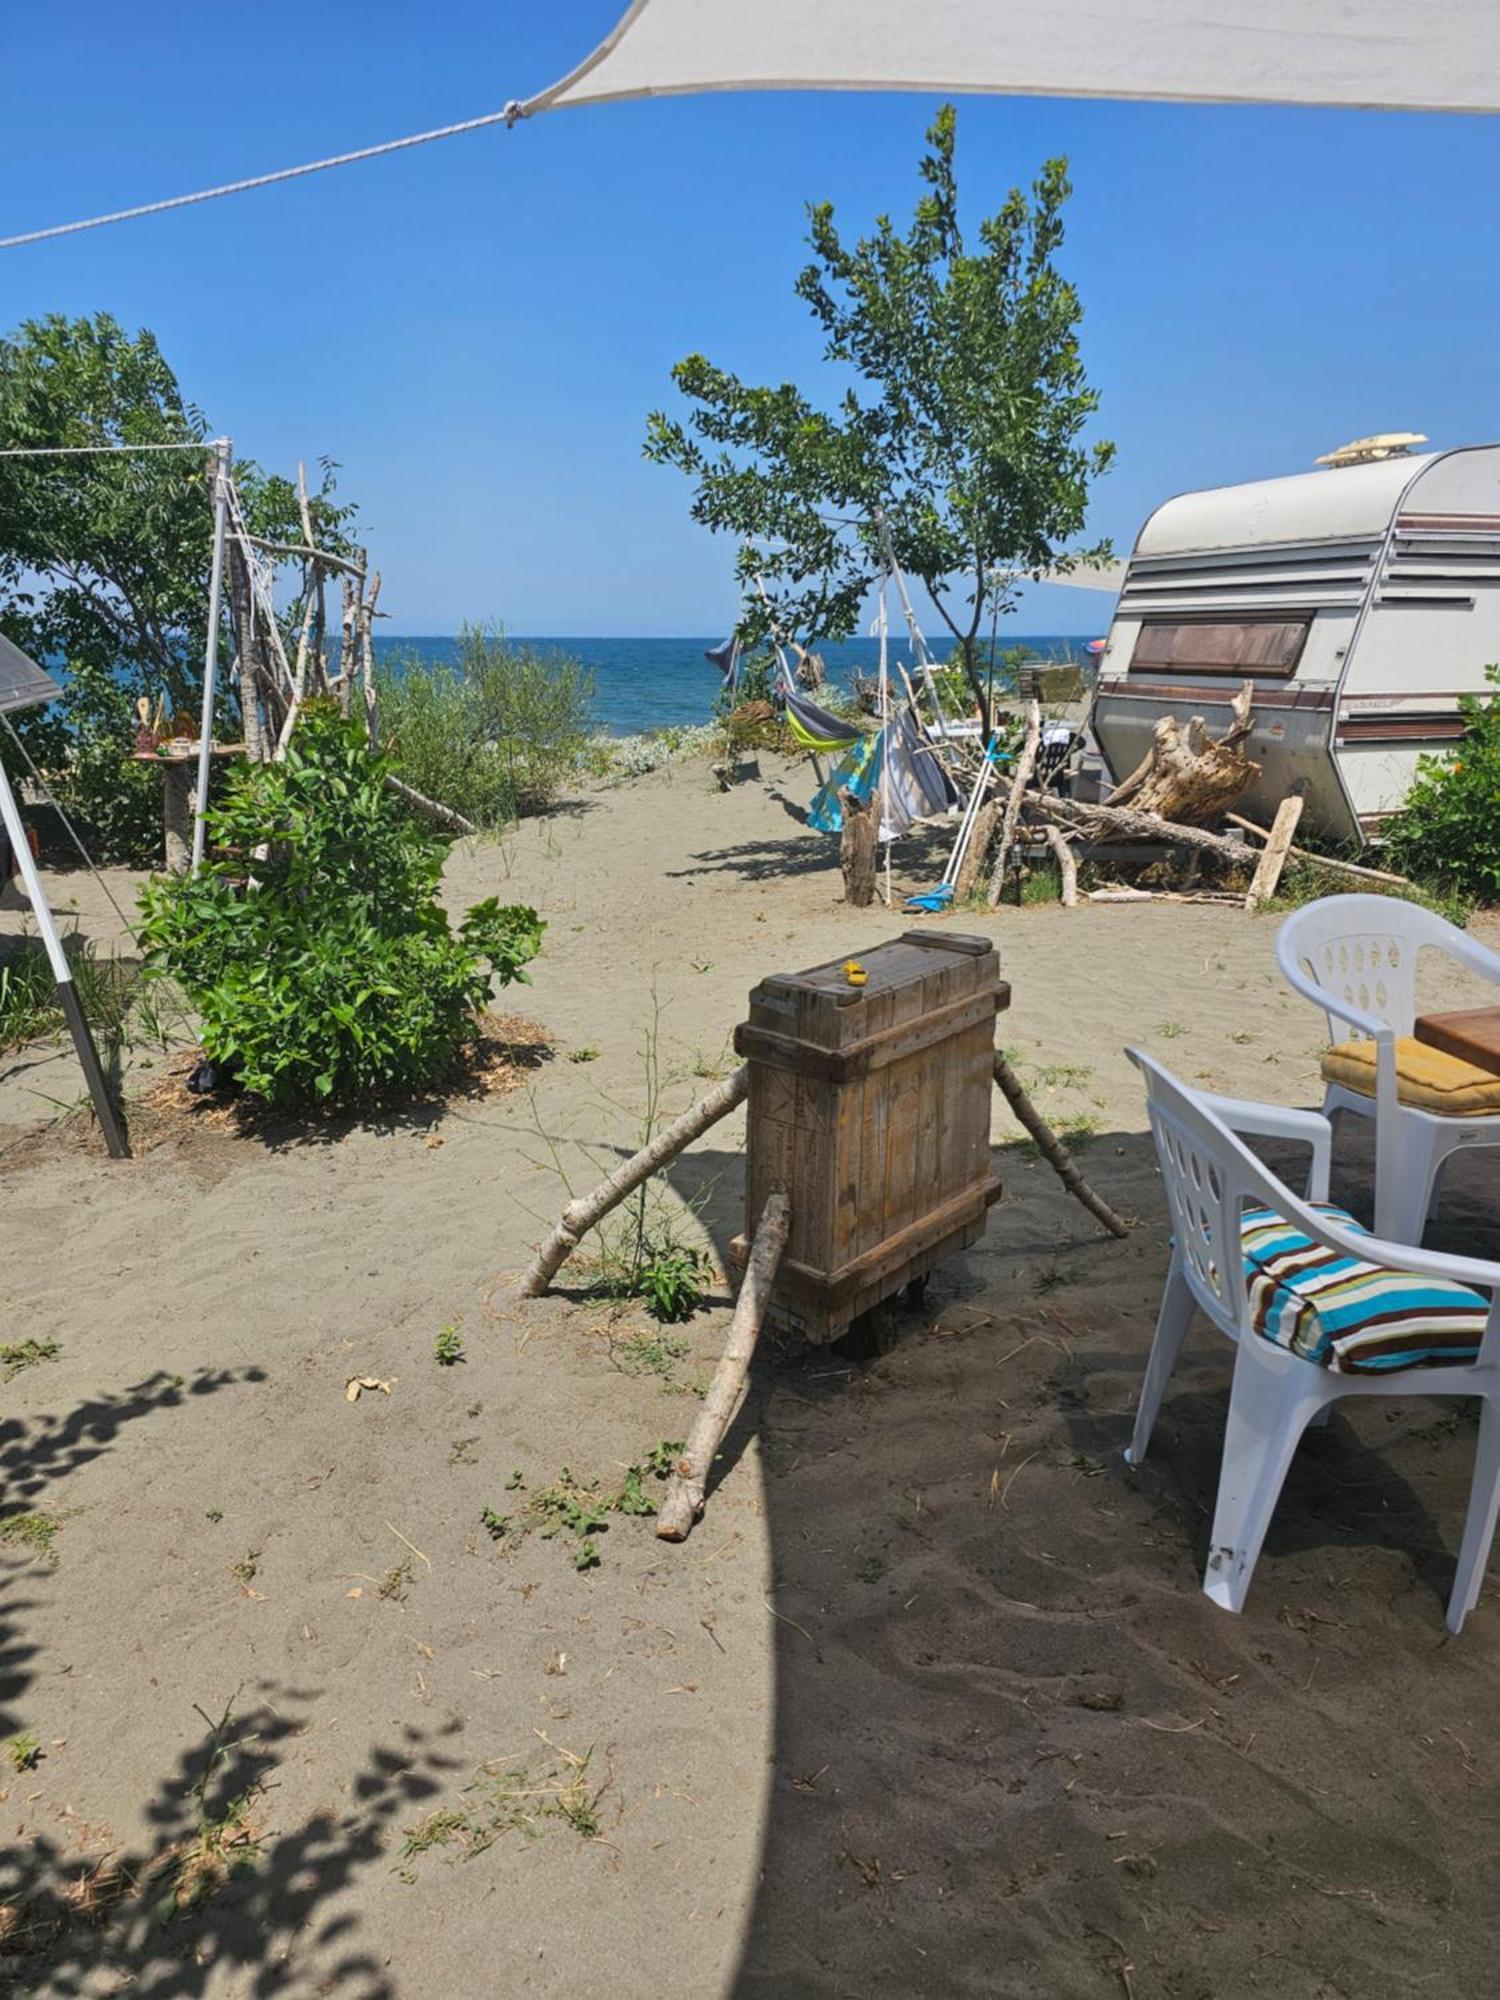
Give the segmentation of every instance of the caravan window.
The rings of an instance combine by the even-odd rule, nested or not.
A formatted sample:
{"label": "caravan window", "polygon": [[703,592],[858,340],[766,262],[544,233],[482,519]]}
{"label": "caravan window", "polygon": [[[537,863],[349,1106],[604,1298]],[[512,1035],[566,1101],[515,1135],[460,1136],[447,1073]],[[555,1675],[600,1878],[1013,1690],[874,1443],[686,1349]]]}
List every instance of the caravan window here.
{"label": "caravan window", "polygon": [[1130,664],[1131,672],[1158,673],[1169,669],[1172,673],[1233,674],[1255,678],[1284,679],[1294,675],[1310,629],[1311,617],[1287,619],[1242,619],[1229,622],[1143,622],[1138,634]]}

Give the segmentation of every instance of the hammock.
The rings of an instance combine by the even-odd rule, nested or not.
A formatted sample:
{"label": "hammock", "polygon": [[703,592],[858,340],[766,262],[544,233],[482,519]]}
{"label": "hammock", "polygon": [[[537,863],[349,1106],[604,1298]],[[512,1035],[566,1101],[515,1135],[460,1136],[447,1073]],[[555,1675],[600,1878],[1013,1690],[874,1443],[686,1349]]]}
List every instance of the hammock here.
{"label": "hammock", "polygon": [[784,682],[781,692],[788,725],[796,741],[804,748],[814,752],[831,753],[845,749],[859,741],[864,733],[856,725],[826,710]]}

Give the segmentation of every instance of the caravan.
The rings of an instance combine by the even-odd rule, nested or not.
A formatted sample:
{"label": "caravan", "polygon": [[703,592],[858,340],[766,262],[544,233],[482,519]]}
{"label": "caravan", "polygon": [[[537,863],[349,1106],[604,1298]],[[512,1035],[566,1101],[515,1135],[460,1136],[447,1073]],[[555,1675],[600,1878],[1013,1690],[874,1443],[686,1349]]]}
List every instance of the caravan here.
{"label": "caravan", "polygon": [[1247,748],[1263,772],[1245,808],[1267,824],[1282,797],[1302,791],[1306,826],[1351,843],[1377,836],[1382,819],[1402,805],[1421,754],[1451,749],[1462,733],[1459,697],[1486,689],[1485,666],[1500,661],[1500,444],[1409,455],[1405,438],[1368,439],[1329,455],[1327,470],[1182,495],[1165,503],[1144,524],[1129,562],[1100,668],[1092,720],[1093,733],[1116,782],[1141,762],[1161,716],[1201,714],[1213,734],[1226,724],[1231,697],[1247,677],[1255,684],[1254,729]]}

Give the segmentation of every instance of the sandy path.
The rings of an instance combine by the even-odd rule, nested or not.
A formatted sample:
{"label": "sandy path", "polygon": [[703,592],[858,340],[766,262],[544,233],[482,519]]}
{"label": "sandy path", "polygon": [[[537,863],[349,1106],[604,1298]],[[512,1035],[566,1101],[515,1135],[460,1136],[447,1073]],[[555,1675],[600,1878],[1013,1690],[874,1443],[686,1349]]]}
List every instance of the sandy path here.
{"label": "sandy path", "polygon": [[[865,1369],[822,1355],[767,1359],[701,1533],[677,1552],[617,1518],[596,1571],[576,1574],[560,1542],[484,1533],[482,1506],[513,1513],[563,1466],[610,1485],[659,1438],[678,1436],[725,1314],[700,1319],[666,1378],[627,1372],[627,1344],[651,1325],[564,1296],[519,1316],[485,1303],[561,1197],[552,1154],[580,1181],[637,1134],[649,1022],[674,1108],[718,1071],[753,980],[868,945],[905,922],[841,907],[831,847],[802,831],[770,783],[719,796],[692,766],[590,798],[495,847],[457,850],[447,880],[457,905],[490,893],[536,902],[551,926],[524,1009],[559,1038],[527,1091],[300,1144],[192,1134],[118,1168],[73,1145],[24,1141],[38,1098],[75,1094],[68,1058],[10,1057],[0,1089],[7,1341],[56,1338],[60,1355],[5,1384],[0,1456],[9,1500],[59,1517],[56,1566],[7,1562],[2,1735],[33,1730],[47,1751],[36,1771],[4,1778],[8,1893],[55,1884],[107,1849],[137,1860],[192,1825],[210,1728],[230,1702],[246,1735],[211,1795],[247,1790],[262,1860],[193,1915],[130,1939],[74,1923],[25,1990],[230,1995],[690,1994],[1322,1995],[1486,1991],[1494,1954],[1496,1592],[1451,1646],[1440,1623],[1467,1483],[1471,1425],[1419,1401],[1334,1424],[1303,1452],[1244,1618],[1228,1620],[1196,1592],[1228,1370],[1217,1345],[1196,1343],[1139,1476],[1118,1461],[1163,1267],[1157,1199],[1127,1038],[1220,1088],[1292,1102],[1312,1095],[1318,1021],[1276,985],[1270,922],[1205,907],[1018,911],[961,924],[996,933],[1015,1000],[1001,1027],[1054,1118],[1092,1122],[1089,1172],[1148,1223],[1124,1246],[1102,1241],[1043,1166],[1005,1154],[1006,1197],[982,1246],[946,1269],[897,1352]],[[475,1814],[479,1767],[567,1775],[562,1752],[590,1753],[601,1840],[549,1813],[466,1862],[439,1847],[403,1860],[403,1837],[437,1807]],[[663,1198],[698,1195],[709,1242],[738,1227],[740,1123],[709,1135]],[[1495,1251],[1494,1184],[1468,1161],[1443,1227]],[[94,885],[68,877],[85,930],[109,931]],[[392,1395],[343,1400],[352,1372],[392,1379]],[[456,1324],[467,1359],[439,1369],[433,1337]]]}

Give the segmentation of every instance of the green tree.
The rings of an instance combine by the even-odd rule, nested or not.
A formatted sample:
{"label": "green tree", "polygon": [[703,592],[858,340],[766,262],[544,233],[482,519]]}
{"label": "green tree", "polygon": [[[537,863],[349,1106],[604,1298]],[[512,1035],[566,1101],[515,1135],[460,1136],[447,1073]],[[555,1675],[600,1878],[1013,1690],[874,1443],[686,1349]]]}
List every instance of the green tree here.
{"label": "green tree", "polygon": [[[56,457],[0,457],[0,628],[34,655],[63,669],[64,700],[18,719],[18,732],[103,859],[148,860],[158,837],[159,791],[154,773],[127,765],[137,697],[164,695],[172,708],[195,712],[200,696],[211,543],[208,423],[187,399],[151,332],[128,333],[109,314],[73,319],[57,315],[27,322],[0,342],[0,447],[86,447],[203,442],[204,450]],[[242,460],[233,468],[251,528],[275,540],[300,542],[298,503],[293,483]],[[348,549],[353,510],[334,499],[332,468],[325,464],[321,489],[311,500],[315,531],[329,547]],[[234,699],[225,675],[224,719],[234,728]]]}
{"label": "green tree", "polygon": [[[782,626],[821,637],[847,637],[881,568],[878,521],[885,519],[898,563],[925,585],[952,636],[988,727],[988,703],[979,665],[979,636],[987,621],[1012,608],[1020,581],[1108,551],[1066,549],[1083,528],[1090,485],[1114,457],[1111,443],[1085,441],[1099,398],[1087,382],[1079,348],[1080,300],[1053,260],[1063,241],[1062,210],[1071,191],[1064,160],[1047,161],[1029,194],[1014,188],[969,244],[960,223],[953,108],[945,106],[929,131],[919,170],[926,187],[905,235],[880,216],[873,234],[848,247],[826,202],[809,208],[812,258],[795,286],[826,334],[825,356],[843,379],[835,411],[822,410],[793,384],[755,388],[696,354],[677,364],[672,377],[693,406],[685,422],[659,411],[649,417],[646,456],[678,467],[695,480],[694,519],[741,537],[740,574],[763,576]],[[752,607],[744,636],[761,637],[769,614]]]}

